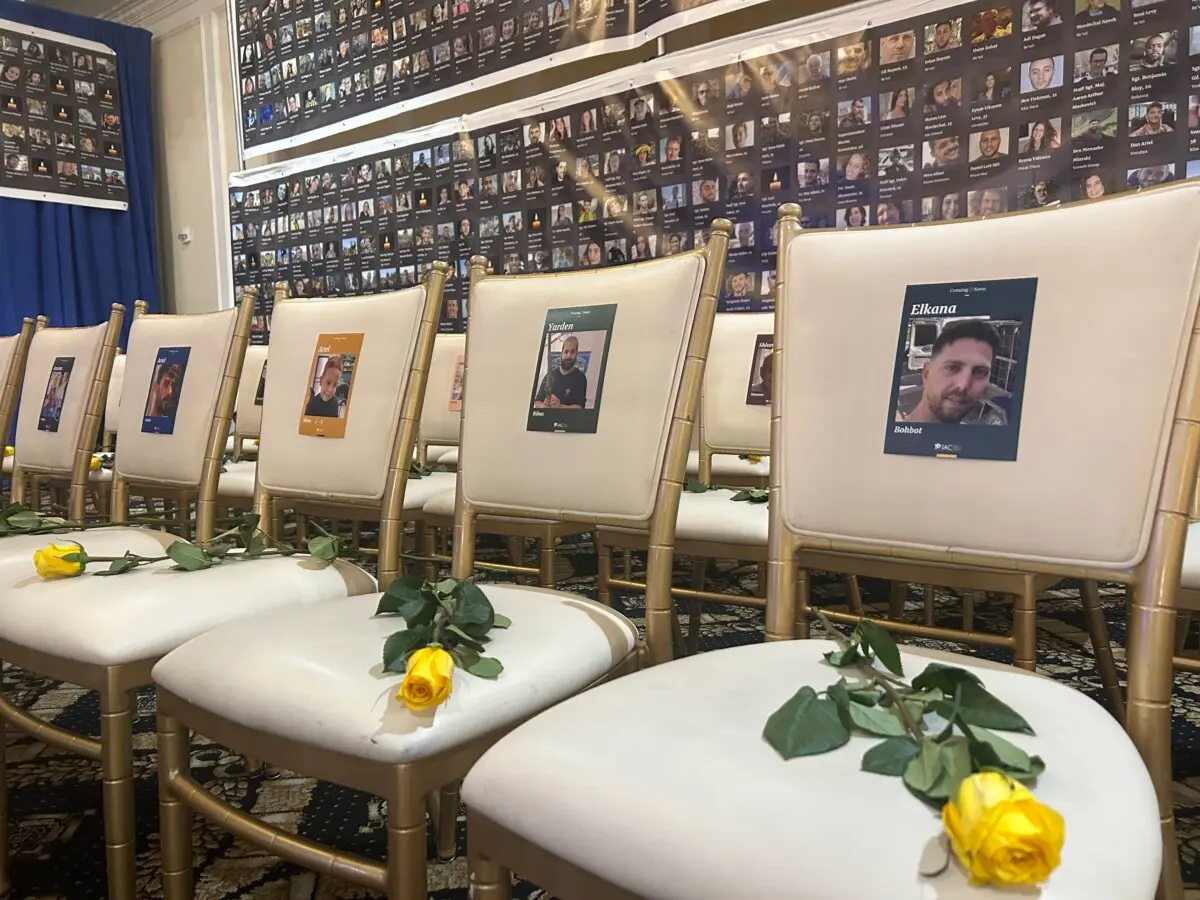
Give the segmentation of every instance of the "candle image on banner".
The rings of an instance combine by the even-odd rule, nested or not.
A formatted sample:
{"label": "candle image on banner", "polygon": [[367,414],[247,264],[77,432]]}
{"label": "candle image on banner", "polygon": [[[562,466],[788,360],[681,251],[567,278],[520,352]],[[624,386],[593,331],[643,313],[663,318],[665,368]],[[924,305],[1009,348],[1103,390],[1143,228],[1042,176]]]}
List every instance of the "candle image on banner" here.
{"label": "candle image on banner", "polygon": [[749,378],[746,405],[770,406],[773,370],[773,334],[763,334],[756,337]]}
{"label": "candle image on banner", "polygon": [[143,417],[142,433],[172,435],[190,352],[190,347],[161,347],[156,356]]}
{"label": "candle image on banner", "polygon": [[364,337],[362,333],[350,334],[319,334],[305,391],[305,398],[299,425],[299,433],[303,435],[339,439],[344,437],[349,413],[354,376]]}
{"label": "candle image on banner", "polygon": [[904,299],[884,452],[897,454],[1000,460],[1016,460],[1030,328],[1037,285],[1037,278],[1012,279],[909,286]]}
{"label": "candle image on banner", "polygon": [[41,431],[56,433],[59,427],[66,395],[76,357],[56,357],[53,363],[42,402],[37,429]]}
{"label": "candle image on banner", "polygon": [[531,398],[527,430],[575,433],[596,433],[608,352],[617,306],[611,305],[552,309],[547,311]]}

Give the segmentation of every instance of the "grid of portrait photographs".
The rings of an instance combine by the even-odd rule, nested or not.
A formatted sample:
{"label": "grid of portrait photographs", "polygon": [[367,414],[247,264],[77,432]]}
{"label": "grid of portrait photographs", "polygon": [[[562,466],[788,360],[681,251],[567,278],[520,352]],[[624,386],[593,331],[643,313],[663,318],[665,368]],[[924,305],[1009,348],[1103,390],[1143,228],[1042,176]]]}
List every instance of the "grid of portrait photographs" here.
{"label": "grid of portrait photographs", "polygon": [[237,67],[241,101],[243,146],[249,148],[298,135],[353,117],[575,47],[640,32],[675,13],[707,5],[713,0],[236,0],[235,15]]}
{"label": "grid of portrait photographs", "polygon": [[754,351],[751,363],[746,403],[747,405],[770,406],[773,377],[773,352],[774,334],[764,334],[756,336]]}
{"label": "grid of portrait photographs", "polygon": [[1037,285],[1036,277],[973,282],[910,285],[905,293],[884,444],[884,453],[954,459],[1016,460],[1029,344]]}
{"label": "grid of portrait photographs", "polygon": [[508,122],[464,133],[231,191],[235,285],[262,285],[256,340],[266,340],[274,287],[282,282],[294,296],[367,293],[415,284],[436,257],[453,264],[442,330],[461,330],[466,317],[466,262],[473,253],[486,254],[497,272],[537,272],[616,264],[668,255],[704,245],[711,220],[722,215],[735,223],[720,310],[755,311],[773,309],[778,206],[788,200],[802,205],[802,227],[855,227],[962,218],[1093,198],[1200,173],[1200,64],[1192,75],[1183,48],[1200,49],[1200,2],[1189,26],[1177,0],[1077,0],[1028,0],[1009,6],[971,4],[695,74],[685,75]]}
{"label": "grid of portrait photographs", "polygon": [[0,26],[0,150],[3,154],[3,165],[0,169],[0,191],[29,191],[54,195],[57,202],[71,203],[73,198],[126,203],[128,198],[115,56]]}

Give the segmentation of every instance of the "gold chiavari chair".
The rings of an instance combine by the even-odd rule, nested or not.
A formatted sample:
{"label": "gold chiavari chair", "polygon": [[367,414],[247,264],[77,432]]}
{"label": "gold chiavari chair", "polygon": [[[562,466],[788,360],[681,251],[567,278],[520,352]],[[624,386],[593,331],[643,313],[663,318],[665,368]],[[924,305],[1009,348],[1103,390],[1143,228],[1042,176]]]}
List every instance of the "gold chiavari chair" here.
{"label": "gold chiavari chair", "polygon": [[[572,522],[484,517],[477,522],[477,534],[499,535],[506,538],[511,558],[509,563],[476,563],[479,568],[537,577],[542,587],[554,588],[558,580],[556,545],[561,538],[586,533],[591,530],[590,526]],[[465,350],[465,335],[439,335],[431,375],[430,389],[422,412],[421,441],[418,451],[418,464],[456,468],[458,459],[457,435],[460,424],[459,411],[450,408],[456,370]],[[437,536],[446,537],[453,528],[456,490],[451,487],[433,495],[424,504],[422,521],[423,555],[446,562],[452,558],[443,550],[438,551]],[[533,540],[537,546],[538,566],[528,566],[524,560],[526,540]]]}
{"label": "gold chiavari chair", "polygon": [[53,495],[67,497],[61,512],[74,521],[83,521],[86,514],[88,478],[116,346],[124,316],[124,307],[113,305],[108,323],[84,328],[50,328],[39,326],[30,345],[17,417],[12,493],[13,501],[41,507],[41,488],[49,488]]}
{"label": "gold chiavari chair", "polygon": [[[455,671],[453,690],[446,702],[429,713],[412,713],[392,696],[401,678],[382,674],[378,659],[385,639],[402,624],[396,618],[373,618],[379,595],[309,605],[283,616],[262,616],[208,633],[173,652],[157,666],[164,889],[166,900],[193,896],[190,807],[243,839],[288,860],[403,900],[426,894],[426,797],[437,829],[439,857],[453,857],[458,781],[496,737],[520,721],[601,679],[637,666],[637,627],[609,609],[578,595],[516,584],[481,584],[495,610],[511,618],[511,627],[493,633],[488,649],[506,668],[494,681]],[[452,574],[462,580],[474,572],[475,520],[484,515],[619,522],[652,519],[651,594],[670,589],[671,539],[699,386],[731,225],[718,219],[707,249],[630,266],[548,275],[487,277],[485,258],[471,260],[471,305]],[[388,801],[387,865],[325,848],[236,812],[200,788],[188,773],[189,729],[297,771],[380,795]],[[610,338],[591,372],[606,374],[589,388],[600,398],[595,433],[555,433],[528,429],[549,315],[590,308],[613,314]],[[668,619],[654,614],[647,625],[654,636],[669,628]],[[407,470],[412,448],[399,447],[392,465]],[[399,534],[382,537],[381,552],[393,548]],[[273,341],[284,331],[277,318]]]}
{"label": "gold chiavari chair", "polygon": [[[852,232],[800,232],[796,205],[782,208],[775,344],[767,643],[701,654],[642,671],[572,698],[515,729],[479,760],[463,783],[474,899],[507,898],[512,870],[564,900],[699,900],[729,896],[891,898],[904,890],[930,896],[1000,898],[1010,890],[971,887],[957,864],[932,882],[917,875],[943,826],[897,779],[861,771],[862,755],[876,740],[858,737],[833,752],[786,761],[762,738],[765,722],[803,685],[820,691],[843,675],[823,660],[833,641],[794,639],[800,554],[808,547],[834,545],[843,553],[1016,569],[1057,576],[1133,583],[1143,621],[1132,621],[1133,648],[1148,660],[1152,628],[1161,652],[1174,627],[1163,606],[1180,568],[1183,528],[1200,452],[1200,342],[1197,338],[1200,187],[1189,185],[1031,216]],[[1147,754],[1151,710],[1169,709],[1169,684],[1157,693],[1136,658],[1131,669],[1130,738],[1099,704],[1063,683],[974,658],[905,647],[900,660],[910,680],[933,658],[966,668],[1027,720],[1036,734],[1005,736],[1046,763],[1036,794],[1066,819],[1067,846],[1041,896],[1103,900],[1151,900],[1165,859],[1174,869],[1174,835],[1159,832],[1155,785],[1137,747],[1155,766],[1162,744]],[[1037,277],[1016,461],[951,460],[883,453],[882,431],[891,426],[901,309],[909,285],[982,282]],[[1093,245],[1124,245],[1161,277],[1154,310],[1138,321],[1132,342],[1125,310],[1143,308],[1141,271],[1063,269],[1061,260],[1083,256]],[[812,861],[845,859],[848,846],[870,848],[870,865],[797,865],[797,847]],[[1117,447],[1096,453],[1111,435],[1110,402],[1131,413]],[[1098,354],[1121,347],[1122,365],[1092,366]],[[865,279],[849,294],[842,289],[852,267]],[[975,500],[988,515],[953,505],[956,498]],[[1164,655],[1151,667],[1161,679]]]}
{"label": "gold chiavari chair", "polygon": [[[347,562],[323,566],[306,557],[282,557],[219,565],[205,571],[179,572],[170,561],[150,564],[115,577],[82,576],[45,582],[36,576],[31,559],[34,549],[50,542],[76,541],[92,556],[118,557],[127,552],[158,558],[178,539],[169,534],[133,527],[108,527],[67,534],[11,536],[0,541],[0,585],[6,599],[0,610],[0,659],[34,672],[99,692],[102,728],[99,740],[65,730],[1,699],[0,716],[7,725],[32,733],[48,744],[101,762],[109,898],[131,900],[135,893],[134,855],[133,736],[135,689],[150,683],[150,670],[159,657],[191,637],[225,621],[267,608],[371,590],[374,580]],[[217,482],[254,305],[252,297],[243,297],[240,309],[192,316],[142,315],[132,325],[118,426],[121,435],[113,482],[113,519],[118,526],[128,520],[129,495],[162,496],[176,490],[195,495],[198,541],[208,544],[215,535]],[[160,374],[157,361],[165,348],[186,349],[187,358],[170,431],[143,425],[151,389]],[[7,886],[7,854],[0,852],[0,882]],[[298,379],[294,410],[300,408],[302,379]],[[425,292],[407,306],[422,306]],[[336,301],[354,307],[355,298]]]}
{"label": "gold chiavari chair", "polygon": [[[2,428],[6,443],[12,431],[12,420],[17,406],[30,344],[37,327],[44,327],[45,317],[40,317],[36,320],[26,317],[23,321],[21,330],[16,334],[0,338],[0,370],[3,374],[3,393],[0,397],[0,428]],[[2,461],[2,476],[10,480],[14,470],[14,457],[6,455]]]}

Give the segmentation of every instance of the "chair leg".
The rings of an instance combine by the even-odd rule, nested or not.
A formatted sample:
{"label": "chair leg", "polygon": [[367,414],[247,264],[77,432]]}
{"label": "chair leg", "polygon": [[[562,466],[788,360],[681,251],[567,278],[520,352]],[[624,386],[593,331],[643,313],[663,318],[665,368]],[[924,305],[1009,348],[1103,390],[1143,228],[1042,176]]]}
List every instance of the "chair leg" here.
{"label": "chair leg", "polygon": [[439,862],[451,862],[457,856],[457,828],[459,805],[459,781],[442,787],[438,793],[438,814],[435,821],[437,851]]}
{"label": "chair leg", "polygon": [[162,885],[164,900],[192,900],[194,892],[193,872],[192,815],[190,808],[174,794],[170,781],[171,775],[178,772],[186,774],[190,768],[190,740],[188,730],[172,718],[159,713],[157,720],[159,765],[158,764]]}
{"label": "chair leg", "polygon": [[[688,631],[686,645],[686,651],[688,655],[695,655],[699,650],[700,631],[702,612],[702,603],[699,599],[691,598],[689,602],[689,610]],[[703,590],[706,581],[707,559],[696,557],[692,559],[692,588],[696,590]]]}
{"label": "chair leg", "polygon": [[[431,559],[437,552],[435,529],[426,525],[420,535],[421,539],[420,554]],[[433,562],[426,562],[422,564],[423,578],[428,581],[436,581],[438,573],[438,564]]]}
{"label": "chair leg", "polygon": [[101,691],[101,758],[108,893],[110,900],[133,900],[135,895],[134,792],[132,754],[133,692],[115,690],[110,687]]}
{"label": "chair leg", "polygon": [[1080,597],[1085,620],[1097,667],[1105,693],[1108,698],[1111,710],[1118,721],[1124,724],[1126,718],[1124,699],[1113,655],[1108,632],[1099,597],[1097,582],[1087,579],[1080,582]]}
{"label": "chair leg", "polygon": [[540,538],[538,542],[539,566],[539,576],[541,586],[548,589],[553,589],[557,586],[556,557],[556,546],[554,536],[547,531]]}
{"label": "chair leg", "polygon": [[509,871],[484,856],[468,853],[469,869],[469,897],[473,900],[511,900],[511,875]]}
{"label": "chair leg", "polygon": [[856,575],[843,575],[843,582],[846,593],[849,610],[856,614],[862,615],[864,611],[861,593]]}
{"label": "chair leg", "polygon": [[1174,816],[1174,790],[1171,754],[1171,701],[1174,671],[1171,659],[1175,633],[1175,610],[1164,604],[1164,586],[1158,582],[1138,584],[1132,592],[1132,609],[1129,617],[1127,645],[1128,685],[1127,731],[1142,756],[1154,782],[1159,808],[1163,847],[1163,864],[1156,900],[1183,900],[1183,889]]}
{"label": "chair leg", "polygon": [[611,607],[612,601],[610,582],[612,575],[612,548],[607,542],[602,542],[598,533],[594,537],[597,562],[597,599],[599,603]]}
{"label": "chair leg", "polygon": [[891,620],[900,620],[903,616],[908,585],[904,582],[892,581],[889,586],[888,617]]}
{"label": "chair leg", "polygon": [[387,900],[413,900],[427,895],[425,804],[423,799],[404,786],[400,786],[394,795],[388,798],[388,826],[386,892]]}
{"label": "chair leg", "polygon": [[1014,641],[1014,666],[1033,672],[1036,667],[1036,613],[1037,591],[1032,579],[1026,578],[1022,592],[1014,595],[1013,631]]}
{"label": "chair leg", "polygon": [[[0,719],[0,897],[10,894],[10,876],[8,834],[8,808],[6,762],[7,734],[6,724]],[[0,662],[0,671],[4,663]]]}
{"label": "chair leg", "polygon": [[801,640],[810,638],[810,626],[808,615],[810,604],[810,592],[809,571],[804,568],[798,568],[796,574],[795,628],[794,633],[796,638]]}
{"label": "chair leg", "polygon": [[1193,612],[1186,610],[1178,611],[1177,620],[1175,651],[1176,655],[1182,654],[1186,648],[1186,644],[1193,618]]}
{"label": "chair leg", "polygon": [[935,623],[935,603],[936,593],[934,585],[923,585],[923,622],[926,627],[932,627]]}
{"label": "chair leg", "polygon": [[972,591],[962,591],[962,630],[969,632],[974,630],[976,601],[979,597],[986,596],[982,592]]}

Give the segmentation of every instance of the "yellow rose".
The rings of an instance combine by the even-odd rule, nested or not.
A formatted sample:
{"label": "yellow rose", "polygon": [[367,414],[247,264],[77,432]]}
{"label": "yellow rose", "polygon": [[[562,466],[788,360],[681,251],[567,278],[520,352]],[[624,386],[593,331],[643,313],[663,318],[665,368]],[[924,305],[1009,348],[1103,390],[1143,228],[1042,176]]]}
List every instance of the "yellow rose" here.
{"label": "yellow rose", "polygon": [[984,771],[970,776],[961,783],[957,797],[942,808],[942,820],[954,853],[974,884],[1021,885],[1036,885],[1044,882],[1059,865],[1065,830],[1064,821],[1056,811],[1038,802],[1029,790],[1005,774],[997,771]]}
{"label": "yellow rose", "polygon": [[101,458],[97,456],[93,456],[90,461],[90,471],[99,471],[102,467],[102,462]]}
{"label": "yellow rose", "polygon": [[[34,563],[39,576],[44,579],[67,578],[81,575],[85,569],[86,557],[81,546],[74,544],[59,545],[51,544],[36,551],[33,556]],[[73,559],[66,558],[75,555]]]}
{"label": "yellow rose", "polygon": [[4,457],[10,457],[15,455],[15,448],[10,445],[6,445],[4,452]]}
{"label": "yellow rose", "polygon": [[748,454],[747,459],[750,463],[755,464],[761,462],[763,456],[756,454]]}
{"label": "yellow rose", "polygon": [[454,660],[450,653],[435,644],[415,651],[407,661],[406,674],[396,695],[410,710],[418,712],[433,708],[446,700],[451,695]]}

